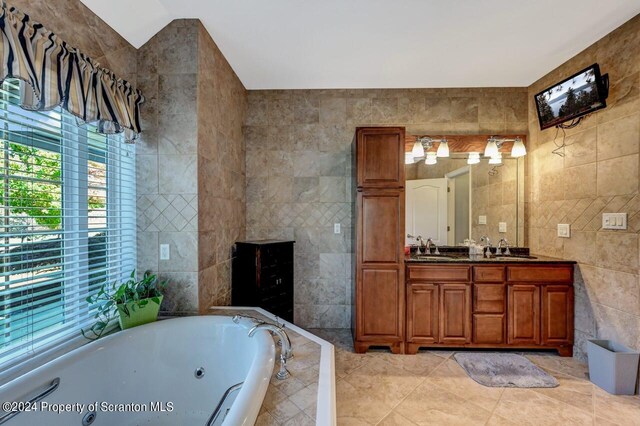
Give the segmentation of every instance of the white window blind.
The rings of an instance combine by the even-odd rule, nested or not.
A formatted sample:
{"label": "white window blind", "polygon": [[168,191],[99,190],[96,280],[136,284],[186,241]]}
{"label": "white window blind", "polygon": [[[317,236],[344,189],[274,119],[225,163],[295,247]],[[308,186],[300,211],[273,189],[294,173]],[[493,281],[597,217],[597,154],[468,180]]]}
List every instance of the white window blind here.
{"label": "white window blind", "polygon": [[18,106],[19,82],[6,80],[0,90],[0,366],[9,367],[78,335],[81,329],[92,324],[95,308],[84,300],[104,283],[125,279],[135,267],[135,164],[134,145],[125,144],[119,135],[101,135],[91,126],[77,124],[76,118],[59,108],[51,111],[27,111]]}

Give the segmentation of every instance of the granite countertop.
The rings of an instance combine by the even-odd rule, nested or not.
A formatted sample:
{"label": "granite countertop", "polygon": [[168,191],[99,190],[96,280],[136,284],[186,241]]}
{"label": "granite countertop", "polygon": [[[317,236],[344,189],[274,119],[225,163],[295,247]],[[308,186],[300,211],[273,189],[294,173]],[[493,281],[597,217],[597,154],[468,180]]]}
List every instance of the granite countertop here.
{"label": "granite countertop", "polygon": [[450,251],[442,249],[439,255],[430,254],[416,255],[413,254],[405,256],[405,263],[424,263],[428,264],[437,263],[483,263],[536,264],[573,264],[577,263],[576,261],[557,258],[541,255],[534,254],[530,255],[528,249],[522,250],[515,250],[514,255],[508,256],[500,255],[496,256],[495,253],[489,258],[482,255],[470,255],[464,251],[458,249]]}

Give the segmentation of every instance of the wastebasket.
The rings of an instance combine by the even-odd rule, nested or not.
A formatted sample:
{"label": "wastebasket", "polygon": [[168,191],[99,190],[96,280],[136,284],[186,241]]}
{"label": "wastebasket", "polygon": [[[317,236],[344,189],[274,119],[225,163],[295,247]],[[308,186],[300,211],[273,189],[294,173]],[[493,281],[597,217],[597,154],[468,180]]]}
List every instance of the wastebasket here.
{"label": "wastebasket", "polygon": [[636,382],[638,375],[638,367],[640,359],[640,353],[614,341],[608,340],[588,340],[587,353],[588,351],[588,361],[590,380],[595,384],[611,394],[622,395],[634,395],[636,387]]}

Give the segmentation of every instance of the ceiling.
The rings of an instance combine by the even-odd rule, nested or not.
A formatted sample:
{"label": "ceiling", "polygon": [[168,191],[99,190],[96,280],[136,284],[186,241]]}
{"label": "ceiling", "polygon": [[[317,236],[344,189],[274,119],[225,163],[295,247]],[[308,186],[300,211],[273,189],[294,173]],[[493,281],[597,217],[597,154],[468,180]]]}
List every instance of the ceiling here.
{"label": "ceiling", "polygon": [[247,89],[380,88],[527,86],[640,12],[640,1],[635,0],[443,0],[109,0],[80,0],[137,48],[176,18],[200,18]]}

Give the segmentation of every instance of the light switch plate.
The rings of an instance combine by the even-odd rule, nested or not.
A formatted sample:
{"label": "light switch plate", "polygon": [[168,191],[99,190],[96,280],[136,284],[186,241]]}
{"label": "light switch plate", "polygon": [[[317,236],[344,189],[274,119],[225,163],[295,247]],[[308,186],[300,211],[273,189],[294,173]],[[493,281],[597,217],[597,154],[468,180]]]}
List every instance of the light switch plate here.
{"label": "light switch plate", "polygon": [[499,232],[502,233],[506,233],[507,231],[507,223],[505,222],[499,222]]}
{"label": "light switch plate", "polygon": [[480,215],[478,218],[478,223],[481,225],[486,225],[487,223],[487,216],[485,215]]}
{"label": "light switch plate", "polygon": [[169,260],[170,258],[170,245],[168,244],[160,244],[160,260]]}
{"label": "light switch plate", "polygon": [[603,213],[602,218],[602,229],[627,230],[627,213]]}
{"label": "light switch plate", "polygon": [[334,234],[340,234],[341,232],[341,224],[339,223],[335,223],[334,226]]}
{"label": "light switch plate", "polygon": [[557,236],[563,238],[570,238],[570,224],[558,224],[557,227]]}

